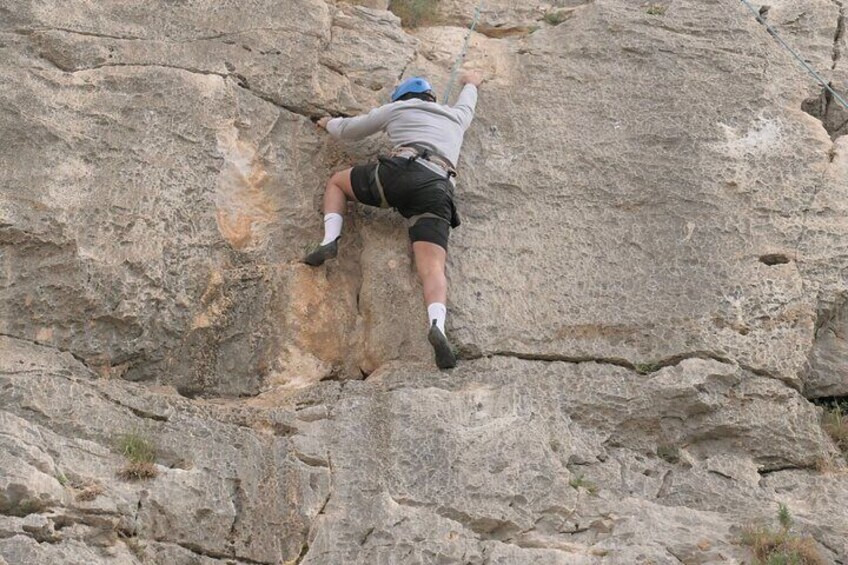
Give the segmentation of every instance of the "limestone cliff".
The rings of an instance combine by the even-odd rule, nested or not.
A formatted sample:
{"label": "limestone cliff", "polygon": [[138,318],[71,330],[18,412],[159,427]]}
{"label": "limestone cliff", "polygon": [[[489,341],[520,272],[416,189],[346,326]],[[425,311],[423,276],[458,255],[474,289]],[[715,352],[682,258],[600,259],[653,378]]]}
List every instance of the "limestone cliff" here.
{"label": "limestone cliff", "polygon": [[[398,78],[425,73],[443,90],[477,4],[474,0],[418,1],[414,21],[401,21],[384,0],[152,0],[0,0],[0,564],[579,564],[752,563],[751,549],[740,542],[745,527],[774,521],[779,503],[790,509],[795,535],[806,536],[824,563],[848,563],[848,477],[842,452],[822,427],[817,399],[848,397],[848,116],[736,0],[620,0],[486,1],[467,63],[488,75],[459,165],[458,203],[464,224],[451,235],[448,333],[462,349],[457,370],[437,372],[425,336],[426,322],[402,220],[391,212],[352,207],[338,259],[317,270],[298,263],[305,247],[320,237],[319,199],[328,173],[375,155],[383,139],[340,145],[315,128],[313,117],[355,114],[385,102]],[[840,0],[773,0],[760,11],[844,96],[848,91],[846,8]]]}

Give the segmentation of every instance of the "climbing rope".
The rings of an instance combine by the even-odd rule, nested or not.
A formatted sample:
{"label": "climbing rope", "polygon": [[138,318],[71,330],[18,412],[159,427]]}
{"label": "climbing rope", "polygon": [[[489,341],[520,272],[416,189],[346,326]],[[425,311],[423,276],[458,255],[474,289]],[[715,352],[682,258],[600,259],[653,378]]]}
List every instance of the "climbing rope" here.
{"label": "climbing rope", "polygon": [[[834,100],[836,100],[848,111],[848,104],[806,61],[782,39],[775,29],[767,23],[764,17],[746,0],[740,0],[752,13],[761,24],[765,27],[769,34],[777,40],[832,96]],[[823,184],[819,183],[813,192],[808,202],[806,202],[802,211],[801,228],[795,246],[795,260],[798,261],[798,253],[807,230],[807,216]]]}
{"label": "climbing rope", "polygon": [[450,95],[459,69],[467,53],[468,48],[471,36],[473,33],[479,20],[480,15],[483,5],[484,0],[481,0],[477,7],[468,32],[465,39],[462,51],[457,58],[454,64],[444,97],[443,104],[449,104]]}
{"label": "climbing rope", "polygon": [[746,0],[740,0],[753,14],[756,18],[766,29],[785,49],[789,51],[792,55],[847,111],[848,109],[848,102],[837,93],[824,78],[820,75],[790,46],[784,41],[773,27],[768,24],[763,16]]}

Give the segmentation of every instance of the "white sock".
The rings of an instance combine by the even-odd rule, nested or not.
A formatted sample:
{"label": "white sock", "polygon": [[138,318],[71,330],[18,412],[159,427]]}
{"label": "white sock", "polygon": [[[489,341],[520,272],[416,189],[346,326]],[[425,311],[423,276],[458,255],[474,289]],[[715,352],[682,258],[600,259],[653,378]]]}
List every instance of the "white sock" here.
{"label": "white sock", "polygon": [[433,303],[427,306],[428,314],[428,327],[435,320],[438,328],[444,333],[445,331],[446,305],[441,303]]}
{"label": "white sock", "polygon": [[329,213],[324,216],[324,224],[325,234],[321,245],[325,245],[334,241],[340,236],[343,223],[343,217],[336,213]]}

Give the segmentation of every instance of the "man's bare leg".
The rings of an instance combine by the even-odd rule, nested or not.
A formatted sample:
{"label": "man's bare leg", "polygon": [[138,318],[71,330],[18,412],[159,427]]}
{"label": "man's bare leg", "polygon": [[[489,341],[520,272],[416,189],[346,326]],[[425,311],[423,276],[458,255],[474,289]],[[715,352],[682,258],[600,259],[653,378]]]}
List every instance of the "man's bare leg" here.
{"label": "man's bare leg", "polygon": [[323,200],[323,210],[324,214],[335,213],[340,215],[344,214],[348,200],[356,201],[353,191],[351,181],[351,173],[352,169],[350,168],[338,172],[331,176],[326,185]]}
{"label": "man's bare leg", "polygon": [[454,367],[456,363],[456,357],[444,333],[444,324],[446,312],[447,280],[445,275],[446,251],[443,247],[433,243],[424,241],[417,241],[412,244],[416,267],[423,286],[424,301],[427,306],[429,322],[431,325],[428,338],[434,349],[437,365],[442,369]]}
{"label": "man's bare leg", "polygon": [[343,222],[343,216],[346,209],[348,200],[356,201],[351,184],[351,168],[335,173],[327,182],[323,199],[324,221],[325,234],[320,246],[305,257],[303,262],[312,266],[319,266],[327,260],[336,256],[338,251],[338,245],[337,240],[340,236]]}

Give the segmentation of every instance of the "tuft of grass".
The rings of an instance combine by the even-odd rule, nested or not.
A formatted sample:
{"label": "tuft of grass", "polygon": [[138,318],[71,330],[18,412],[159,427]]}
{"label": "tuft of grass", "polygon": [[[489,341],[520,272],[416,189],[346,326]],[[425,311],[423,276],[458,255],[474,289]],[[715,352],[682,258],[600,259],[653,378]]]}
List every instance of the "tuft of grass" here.
{"label": "tuft of grass", "polygon": [[778,521],[781,527],[784,531],[788,531],[791,527],[793,521],[788,509],[787,505],[779,502],[778,513]]}
{"label": "tuft of grass", "polygon": [[783,532],[775,532],[765,528],[748,530],[743,536],[742,543],[749,546],[755,556],[752,565],[825,565],[825,561],[821,557],[816,549],[814,541],[809,537],[801,537]]}
{"label": "tuft of grass", "polygon": [[403,27],[413,28],[423,26],[430,25],[436,22],[438,0],[392,0],[389,4],[388,9],[400,18]]}
{"label": "tuft of grass", "polygon": [[81,502],[88,502],[93,500],[105,492],[105,490],[103,486],[97,483],[91,482],[83,485],[75,486],[75,500]]}
{"label": "tuft of grass", "polygon": [[808,536],[800,536],[791,532],[792,518],[786,505],[780,503],[777,516],[780,527],[777,531],[767,527],[761,527],[747,528],[743,531],[741,543],[749,547],[754,555],[753,565],[826,565],[816,548],[815,540]]}
{"label": "tuft of grass", "polygon": [[543,16],[543,20],[547,23],[553,26],[557,26],[570,18],[573,12],[569,10],[560,10],[556,11],[549,11]]}
{"label": "tuft of grass", "polygon": [[27,497],[15,502],[6,501],[0,498],[0,514],[4,514],[19,517],[24,517],[31,514],[40,512],[46,508],[45,502],[38,498],[33,498]]}
{"label": "tuft of grass", "polygon": [[55,477],[59,484],[64,487],[68,486],[70,482],[68,478],[65,474],[60,472]]}
{"label": "tuft of grass", "polygon": [[146,437],[134,432],[123,435],[119,439],[119,445],[121,452],[130,462],[137,463],[147,462],[152,463],[155,459],[155,447]]}
{"label": "tuft of grass", "polygon": [[578,490],[582,487],[588,492],[593,495],[597,493],[597,485],[591,481],[586,479],[583,474],[577,474],[569,480],[569,485],[574,489]]}
{"label": "tuft of grass", "polygon": [[828,454],[819,456],[815,461],[815,469],[822,474],[833,474],[844,475],[848,474],[848,453],[840,455],[829,453]]}
{"label": "tuft of grass", "polygon": [[669,463],[674,464],[679,463],[681,456],[680,449],[674,445],[664,444],[658,446],[656,452],[657,456]]}
{"label": "tuft of grass", "polygon": [[848,457],[848,418],[840,405],[835,405],[833,408],[825,408],[824,415],[822,421],[822,425],[824,429],[831,437],[839,449]]}
{"label": "tuft of grass", "polygon": [[655,3],[649,5],[646,11],[648,15],[653,15],[660,16],[665,15],[667,10],[667,6],[660,4]]}
{"label": "tuft of grass", "polygon": [[644,363],[635,363],[633,366],[635,371],[643,375],[649,374],[657,371],[662,368],[661,364],[654,362],[648,362]]}
{"label": "tuft of grass", "polygon": [[129,462],[119,471],[118,476],[123,479],[129,481],[152,479],[158,476],[158,472],[155,466],[151,463],[135,463]]}
{"label": "tuft of grass", "polygon": [[133,432],[124,435],[119,438],[119,448],[122,454],[127,460],[126,464],[122,470],[118,473],[120,477],[126,480],[140,480],[154,478],[158,475],[155,465],[156,449],[150,440],[137,433]]}

